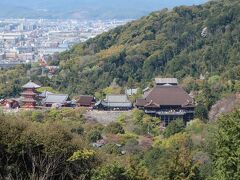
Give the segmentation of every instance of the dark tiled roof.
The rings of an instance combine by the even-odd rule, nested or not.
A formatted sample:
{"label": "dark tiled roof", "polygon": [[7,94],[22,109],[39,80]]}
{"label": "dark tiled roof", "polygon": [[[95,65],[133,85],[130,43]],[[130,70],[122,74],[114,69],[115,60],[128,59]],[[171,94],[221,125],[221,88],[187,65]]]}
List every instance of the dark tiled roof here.
{"label": "dark tiled roof", "polygon": [[152,100],[144,106],[149,107],[159,107],[160,105],[156,103]]}
{"label": "dark tiled roof", "polygon": [[158,106],[167,105],[188,106],[193,104],[193,100],[182,87],[178,86],[155,86],[146,97],[145,100],[148,103],[144,104],[144,99],[138,99],[136,105],[139,106],[145,106],[149,104],[160,105]]}
{"label": "dark tiled roof", "polygon": [[125,95],[107,95],[106,99],[101,101],[99,101],[94,105],[96,106],[103,105],[101,106],[112,108],[130,108],[132,107],[132,103],[129,101],[127,96]]}
{"label": "dark tiled roof", "polygon": [[124,94],[120,95],[107,95],[105,101],[109,103],[129,103],[130,101],[128,99],[127,95],[122,95]]}
{"label": "dark tiled roof", "polygon": [[105,106],[112,107],[132,107],[132,103],[129,100],[127,96],[128,95],[107,95],[105,100],[103,102],[107,105]]}
{"label": "dark tiled roof", "polygon": [[92,104],[93,101],[94,103],[94,97],[92,96],[86,95],[82,95],[78,98],[77,103],[81,105],[79,106],[91,106]]}
{"label": "dark tiled roof", "polygon": [[146,99],[142,98],[140,98],[136,100],[136,106],[145,106],[148,102],[147,103]]}
{"label": "dark tiled roof", "polygon": [[48,104],[52,104],[57,103],[62,104],[66,103],[69,97],[68,95],[64,94],[49,94],[43,101],[43,103]]}

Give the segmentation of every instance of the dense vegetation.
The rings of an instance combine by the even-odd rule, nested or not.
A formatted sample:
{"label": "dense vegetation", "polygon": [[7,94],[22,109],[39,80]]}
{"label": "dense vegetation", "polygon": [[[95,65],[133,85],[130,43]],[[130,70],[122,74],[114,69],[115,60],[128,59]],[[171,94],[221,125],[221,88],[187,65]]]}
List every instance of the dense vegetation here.
{"label": "dense vegetation", "polygon": [[[220,0],[210,2],[204,5],[189,7],[177,7],[172,10],[163,10],[159,12],[155,12],[141,19],[117,28],[91,39],[85,43],[77,45],[69,51],[61,54],[61,70],[56,78],[52,80],[54,86],[71,93],[91,93],[109,86],[115,80],[121,86],[126,86],[126,83],[145,87],[156,76],[173,76],[183,80],[187,77],[198,79],[201,74],[206,78],[217,76],[217,80],[224,82],[224,86],[219,87],[219,91],[227,85],[228,79],[232,84],[239,83],[240,78],[239,73],[240,68],[239,63],[240,56],[239,52],[240,26],[239,22],[240,2],[237,0]],[[201,32],[206,26],[208,29],[208,34],[205,38],[201,36]]]}
{"label": "dense vegetation", "polygon": [[[159,128],[156,124],[157,119],[144,114],[142,111],[134,110],[129,116],[122,116],[114,123],[104,126],[96,122],[86,121],[83,116],[84,109],[67,109],[57,110],[54,109],[46,111],[23,111],[17,114],[5,114],[1,113],[0,120],[0,179],[88,179],[101,180],[105,179],[114,180],[138,180],[157,179],[161,180],[172,179],[227,179],[237,180],[240,174],[239,169],[239,142],[240,112],[238,111],[232,113],[221,117],[217,122],[206,124],[197,119],[193,121],[185,128],[181,126],[181,121],[174,122],[168,126],[164,133]],[[93,147],[91,144],[99,139],[104,140],[104,145],[100,148]]]}
{"label": "dense vegetation", "polygon": [[[107,173],[117,179],[133,179],[138,174],[137,170],[133,169],[130,164],[126,164],[127,160],[128,159],[120,160],[120,156],[115,158],[116,163],[112,163],[111,155],[106,155],[91,146],[91,142],[89,139],[93,131],[101,131],[104,129],[100,124],[94,123],[87,123],[83,117],[84,109],[78,109],[77,110],[69,109],[55,110],[53,109],[49,111],[24,111],[15,115],[1,113],[0,120],[0,179],[91,179],[102,179],[99,177],[104,177]],[[146,179],[144,175],[136,179]]]}

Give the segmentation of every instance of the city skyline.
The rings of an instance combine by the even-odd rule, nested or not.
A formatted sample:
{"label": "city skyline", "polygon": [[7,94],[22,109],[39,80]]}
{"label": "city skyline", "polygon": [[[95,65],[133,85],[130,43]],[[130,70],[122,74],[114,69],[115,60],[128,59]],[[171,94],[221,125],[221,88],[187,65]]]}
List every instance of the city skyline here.
{"label": "city skyline", "polygon": [[99,20],[93,21],[65,20],[59,20],[43,19],[39,20],[33,19],[6,19],[4,20],[0,20],[0,68],[6,68],[14,66],[19,64],[34,63],[38,62],[43,56],[46,58],[53,56],[56,53],[60,53],[65,51],[69,49],[74,45],[78,43],[83,42],[115,27],[124,24],[130,20],[123,20],[119,21],[115,20],[107,20],[103,21]]}

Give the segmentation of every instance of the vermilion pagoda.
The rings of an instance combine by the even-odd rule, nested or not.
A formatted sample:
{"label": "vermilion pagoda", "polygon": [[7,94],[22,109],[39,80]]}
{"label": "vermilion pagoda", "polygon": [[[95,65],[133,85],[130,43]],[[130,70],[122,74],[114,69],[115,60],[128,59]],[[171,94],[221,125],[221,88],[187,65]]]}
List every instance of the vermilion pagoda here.
{"label": "vermilion pagoda", "polygon": [[36,98],[37,96],[36,89],[42,87],[38,85],[30,81],[31,82],[29,82],[23,86],[22,85],[23,91],[23,93],[21,94],[23,97],[23,101],[22,99],[23,104],[22,108],[29,108],[31,109],[36,107]]}

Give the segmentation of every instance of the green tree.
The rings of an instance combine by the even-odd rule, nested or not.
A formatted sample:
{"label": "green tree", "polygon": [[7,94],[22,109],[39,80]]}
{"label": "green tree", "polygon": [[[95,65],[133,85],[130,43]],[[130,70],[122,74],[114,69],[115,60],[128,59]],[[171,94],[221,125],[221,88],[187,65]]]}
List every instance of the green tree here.
{"label": "green tree", "polygon": [[44,114],[42,112],[38,111],[33,111],[32,114],[32,120],[35,121],[39,121],[37,122],[43,121],[44,117]]}
{"label": "green tree", "polygon": [[171,121],[165,130],[163,134],[165,138],[166,137],[170,137],[170,136],[183,131],[185,127],[184,121],[180,119],[175,120]]}
{"label": "green tree", "polygon": [[98,130],[92,129],[94,130],[92,130],[87,133],[87,137],[89,142],[96,142],[96,141],[101,139],[102,137],[101,132]]}
{"label": "green tree", "polygon": [[108,165],[107,165],[95,171],[93,176],[92,179],[93,180],[133,180],[134,178],[131,174],[125,167],[121,166],[120,165],[115,163],[116,164]]}
{"label": "green tree", "polygon": [[124,134],[125,133],[124,129],[121,125],[120,123],[116,122],[112,122],[106,126],[105,131],[105,132],[113,134]]}
{"label": "green tree", "polygon": [[200,119],[205,122],[207,121],[208,117],[208,110],[206,106],[204,104],[200,103],[196,106],[195,111],[195,117]]}
{"label": "green tree", "polygon": [[111,154],[120,155],[121,153],[121,148],[116,145],[117,144],[112,143],[108,143],[108,144],[104,146],[104,150],[108,153]]}
{"label": "green tree", "polygon": [[228,179],[232,180],[239,179],[240,175],[240,168],[239,170],[240,164],[240,111],[237,111],[230,114],[226,115],[222,117],[218,120],[218,127],[215,139],[216,143],[216,151],[214,155],[215,158],[214,163],[216,176],[215,174],[216,179]]}

